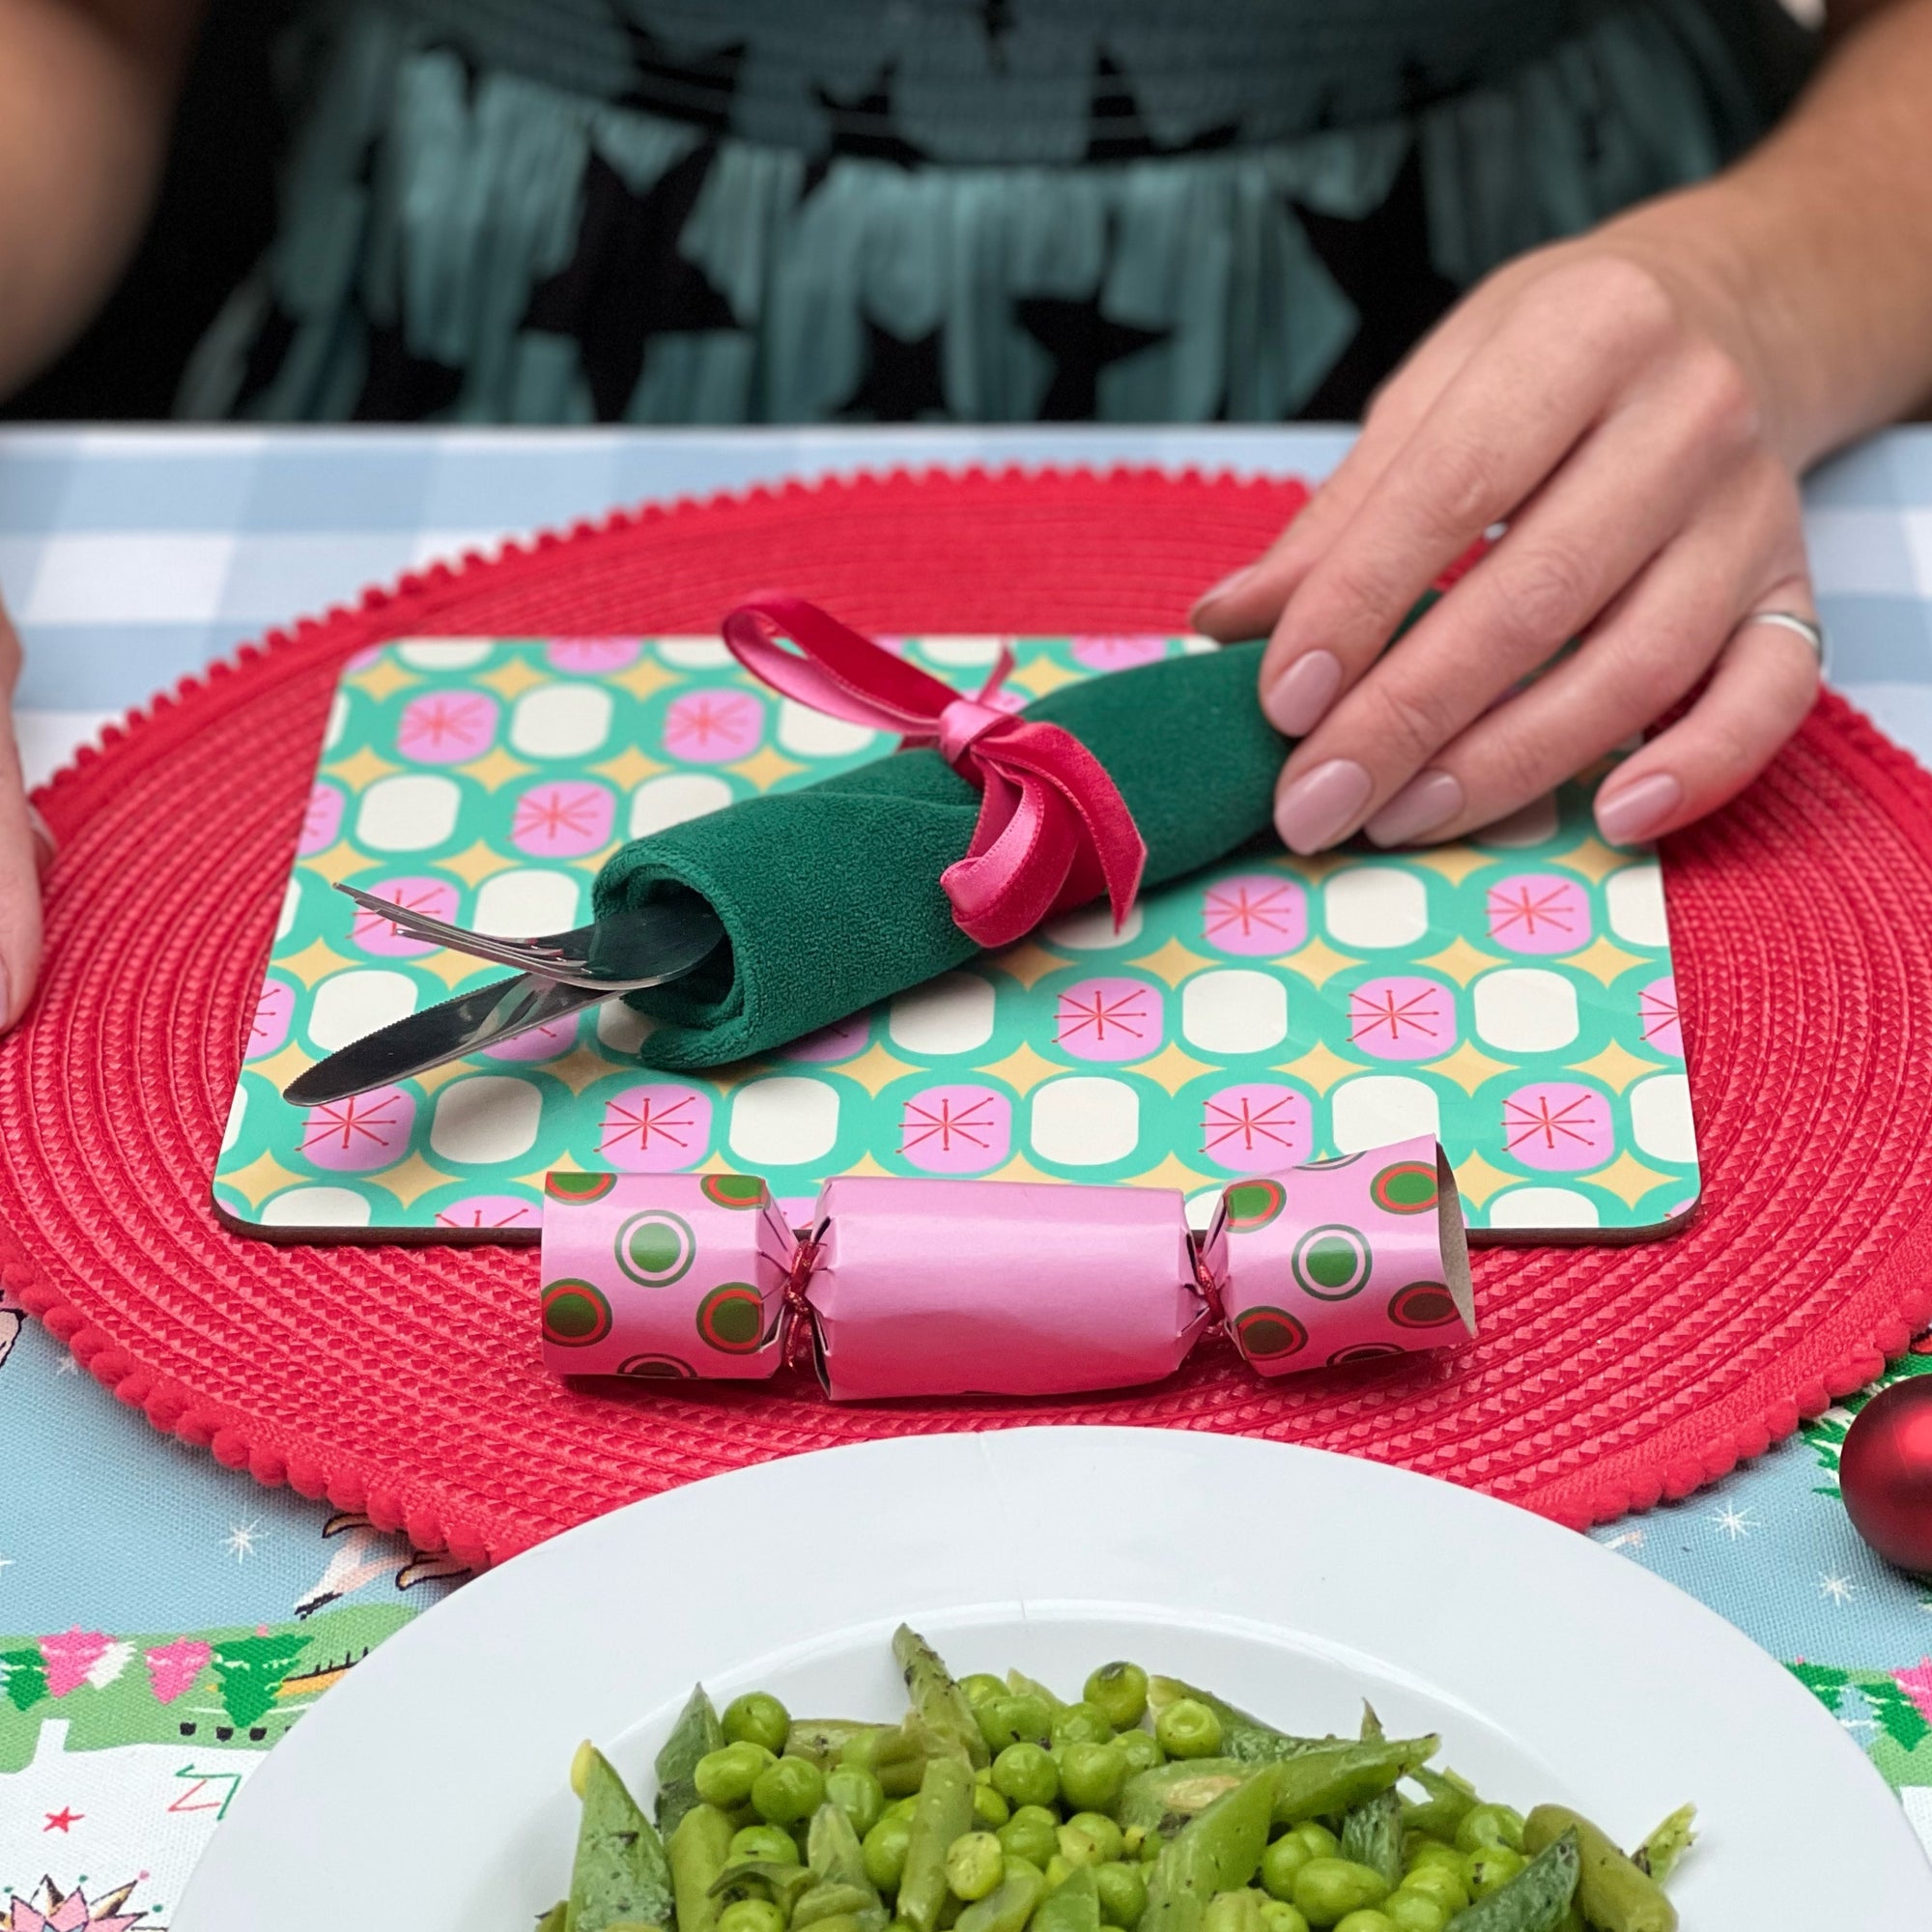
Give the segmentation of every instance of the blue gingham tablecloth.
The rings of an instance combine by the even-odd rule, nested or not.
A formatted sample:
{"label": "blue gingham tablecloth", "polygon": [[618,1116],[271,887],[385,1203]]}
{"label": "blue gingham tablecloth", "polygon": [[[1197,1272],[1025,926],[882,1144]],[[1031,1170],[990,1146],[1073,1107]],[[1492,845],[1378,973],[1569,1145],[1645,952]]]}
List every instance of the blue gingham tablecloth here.
{"label": "blue gingham tablecloth", "polygon": [[[359,1520],[226,1470],[114,1403],[46,1334],[0,1302],[0,1925],[11,1894],[42,1900],[41,1878],[99,1897],[130,1880],[141,1932],[164,1925],[184,1877],[238,1784],[316,1687],[334,1680],[371,1641],[452,1587],[452,1578]],[[1130,463],[1319,476],[1334,465],[1348,437],[1332,430],[933,429],[792,432],[0,431],[0,586],[27,647],[16,726],[31,781],[44,776],[109,720],[248,638],[429,561],[642,500],[895,465]],[[1599,1529],[1598,1541],[1699,1597],[1796,1671],[1864,1746],[1932,1846],[1932,1585],[1891,1572],[1854,1537],[1835,1495],[1835,1454],[1857,1399],[1690,1500]],[[1824,469],[1807,487],[1807,518],[1819,600],[1833,636],[1833,680],[1899,741],[1932,763],[1932,431],[1886,434]],[[280,1673],[260,1696],[236,1688],[263,1670]],[[1932,1370],[1931,1351],[1893,1372]]]}

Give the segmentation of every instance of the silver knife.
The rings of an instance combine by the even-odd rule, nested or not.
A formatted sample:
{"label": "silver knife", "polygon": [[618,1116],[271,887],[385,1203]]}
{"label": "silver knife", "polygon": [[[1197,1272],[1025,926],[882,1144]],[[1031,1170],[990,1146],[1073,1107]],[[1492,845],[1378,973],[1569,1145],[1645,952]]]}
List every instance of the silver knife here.
{"label": "silver knife", "polygon": [[582,987],[526,973],[473,989],[395,1021],[327,1056],[283,1088],[283,1099],[299,1106],[326,1105],[392,1083],[614,997],[608,989]]}

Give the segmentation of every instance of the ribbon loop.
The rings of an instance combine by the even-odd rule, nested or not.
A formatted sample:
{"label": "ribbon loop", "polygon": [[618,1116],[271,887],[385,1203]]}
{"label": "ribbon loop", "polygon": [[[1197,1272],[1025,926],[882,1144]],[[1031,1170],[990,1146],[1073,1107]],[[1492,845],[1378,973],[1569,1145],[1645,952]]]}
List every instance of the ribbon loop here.
{"label": "ribbon loop", "polygon": [[1013,664],[1006,649],[977,697],[967,697],[801,598],[766,592],[732,611],[723,624],[724,639],[737,661],[768,687],[811,708],[855,724],[899,734],[907,746],[934,745],[948,763],[981,793],[980,809],[967,854],[941,876],[958,925],[980,946],[994,948],[1017,941],[1044,918],[1106,893],[1117,930],[1133,908],[1147,851],[1124,801],[1099,761],[1064,727],[1000,709],[991,701]]}

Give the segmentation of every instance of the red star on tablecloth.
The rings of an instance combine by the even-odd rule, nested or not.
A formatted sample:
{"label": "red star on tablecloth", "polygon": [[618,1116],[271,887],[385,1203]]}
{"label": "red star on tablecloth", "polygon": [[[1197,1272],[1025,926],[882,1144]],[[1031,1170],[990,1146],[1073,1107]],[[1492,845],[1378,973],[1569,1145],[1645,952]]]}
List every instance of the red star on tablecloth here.
{"label": "red star on tablecloth", "polygon": [[60,1811],[44,1814],[46,1821],[43,1828],[43,1833],[57,1830],[65,1833],[69,1833],[72,1825],[84,1818],[87,1814],[75,1812],[64,1806]]}

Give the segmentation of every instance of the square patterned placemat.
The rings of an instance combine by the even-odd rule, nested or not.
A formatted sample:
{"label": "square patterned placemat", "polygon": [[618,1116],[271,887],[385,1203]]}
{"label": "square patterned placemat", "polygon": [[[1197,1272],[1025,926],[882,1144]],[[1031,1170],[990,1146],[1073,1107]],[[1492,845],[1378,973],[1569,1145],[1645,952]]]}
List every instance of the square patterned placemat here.
{"label": "square patterned placemat", "polygon": [[[1301,861],[1268,845],[1146,896],[1121,935],[1100,911],[1076,916],[761,1061],[700,1077],[651,1072],[634,1058],[645,1022],[618,1002],[395,1086],[309,1111],[283,1102],[279,1088],[327,1051],[501,971],[407,939],[329,889],[340,879],[464,924],[519,936],[570,927],[587,917],[590,882],[616,843],[764,790],[798,786],[890,751],[888,740],[772,697],[707,638],[397,640],[345,666],[214,1179],[215,1205],[239,1230],[277,1239],[534,1239],[548,1169],[757,1172],[789,1203],[836,1173],[914,1174],[1172,1186],[1200,1213],[1229,1177],[1435,1130],[1449,1152],[1478,1238],[1627,1239],[1663,1231],[1695,1206],[1697,1163],[1659,870],[1651,854],[1604,844],[1577,784],[1470,842],[1396,856],[1358,850]],[[1071,680],[1209,645],[1199,638],[1016,638],[1012,690],[1034,697]],[[888,640],[941,675],[977,685],[1000,639],[928,636]]]}

